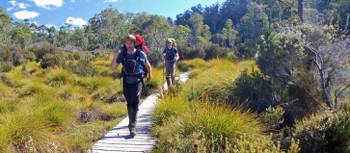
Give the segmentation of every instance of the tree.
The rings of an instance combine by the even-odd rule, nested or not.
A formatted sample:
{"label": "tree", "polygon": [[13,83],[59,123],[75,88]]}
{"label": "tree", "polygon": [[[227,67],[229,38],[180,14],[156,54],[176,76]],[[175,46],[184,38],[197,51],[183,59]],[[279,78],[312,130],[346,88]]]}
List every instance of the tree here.
{"label": "tree", "polygon": [[55,36],[57,33],[56,28],[53,26],[47,29],[48,37],[48,42],[52,44],[56,44],[57,39],[56,41]]}
{"label": "tree", "polygon": [[234,22],[232,23],[239,23],[242,17],[247,13],[248,9],[248,6],[247,8],[249,1],[247,0],[226,0],[222,5],[220,12],[220,18],[222,18],[223,19],[222,24],[224,24],[227,19],[230,19]]}
{"label": "tree", "polygon": [[230,48],[232,48],[234,45],[234,43],[237,38],[237,34],[238,32],[234,29],[233,25],[232,20],[228,19],[225,24],[225,26],[222,31],[222,35],[225,42],[225,45]]}
{"label": "tree", "polygon": [[190,21],[190,26],[192,30],[192,34],[190,40],[190,46],[199,47],[204,47],[208,45],[210,38],[211,40],[211,35],[209,26],[204,24],[203,21],[203,16],[197,13],[195,13],[191,16]]}
{"label": "tree", "polygon": [[10,38],[10,31],[12,26],[11,24],[11,20],[7,13],[0,7],[0,34],[1,32],[0,39],[0,43],[2,43],[9,44]]}
{"label": "tree", "polygon": [[176,43],[179,45],[186,46],[188,46],[188,42],[191,32],[191,31],[190,27],[181,25],[176,25],[178,26],[175,26],[173,33],[174,38],[176,39]]}
{"label": "tree", "polygon": [[64,47],[70,43],[69,41],[70,37],[70,33],[67,28],[68,27],[63,26],[61,27],[60,28],[60,29],[56,37],[58,38],[56,38],[57,40],[57,44],[54,45],[61,47]]}
{"label": "tree", "polygon": [[268,21],[268,17],[265,12],[265,8],[264,5],[261,5],[254,2],[252,2],[248,4],[248,9],[246,14],[241,18],[240,23],[238,27],[238,32],[240,39],[240,44],[238,47],[238,51],[241,57],[254,57],[256,54],[258,49],[258,45],[257,45],[261,35],[271,28]]}
{"label": "tree", "polygon": [[197,13],[202,15],[203,13],[203,8],[199,3],[198,5],[191,8],[191,10],[188,10],[186,11],[182,14],[177,15],[176,17],[175,24],[178,25],[186,25],[190,26],[191,22],[190,24],[190,19],[193,14]]}
{"label": "tree", "polygon": [[149,21],[145,23],[145,37],[149,42],[150,47],[152,47],[156,50],[159,51],[163,49],[165,45],[164,40],[166,40],[169,36],[171,32],[172,28],[166,18],[160,16],[154,15],[152,15]]}
{"label": "tree", "polygon": [[14,24],[14,28],[11,32],[11,36],[12,44],[16,44],[23,48],[27,47],[28,45],[32,43],[32,35],[31,30],[28,24],[20,23],[21,22],[17,22]]}
{"label": "tree", "polygon": [[86,37],[84,30],[79,28],[75,28],[72,32],[70,39],[70,44],[76,46],[76,47],[80,47],[82,49],[87,49],[88,41],[88,37]]}
{"label": "tree", "polygon": [[221,4],[217,3],[205,8],[203,12],[203,14],[204,20],[203,20],[205,24],[207,24],[210,28],[211,33],[216,33],[220,32],[220,31],[223,27],[223,19],[221,15],[220,14],[220,5]]}
{"label": "tree", "polygon": [[[339,97],[343,96],[345,91],[350,87],[350,68],[346,66],[346,61],[350,58],[349,40],[342,40],[342,37],[337,34],[333,26],[327,26],[321,27],[316,25],[302,24],[297,26],[289,25],[280,28],[281,32],[277,34],[273,33],[264,36],[261,44],[259,53],[258,64],[262,71],[273,79],[277,80],[283,84],[289,91],[290,101],[296,100],[311,104],[306,109],[314,109],[316,112],[321,103],[319,102],[324,102],[330,109],[334,109]],[[290,91],[294,91],[293,95]]]}
{"label": "tree", "polygon": [[[97,41],[99,45],[94,47],[109,48],[114,48],[118,46],[121,42],[122,38],[124,38],[129,32],[131,28],[127,22],[125,22],[125,18],[122,14],[117,11],[110,8],[103,10],[101,13],[97,14],[89,20],[89,24],[87,28],[89,33],[89,44],[90,44]],[[88,48],[92,48],[96,49],[97,48],[91,47]],[[93,35],[95,36],[90,36]]]}

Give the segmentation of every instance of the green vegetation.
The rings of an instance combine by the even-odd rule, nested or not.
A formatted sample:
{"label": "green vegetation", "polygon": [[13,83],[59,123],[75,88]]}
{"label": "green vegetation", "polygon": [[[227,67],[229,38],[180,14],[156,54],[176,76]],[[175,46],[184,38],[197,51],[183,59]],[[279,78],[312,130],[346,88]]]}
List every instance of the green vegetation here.
{"label": "green vegetation", "polygon": [[110,71],[109,65],[112,59],[110,55],[111,50],[120,46],[122,37],[130,33],[143,35],[150,50],[148,57],[154,68],[154,79],[145,86],[144,96],[156,91],[163,82],[161,56],[165,38],[171,37],[177,39],[177,46],[182,60],[177,64],[179,71],[191,71],[190,80],[162,99],[154,115],[155,126],[152,133],[160,139],[153,152],[256,152],[279,153],[283,152],[322,153],[348,153],[350,144],[349,138],[350,52],[350,0],[228,0],[224,2],[205,7],[198,5],[176,16],[175,20],[161,16],[144,13],[122,13],[109,7],[90,18],[88,24],[81,28],[64,25],[58,29],[32,23],[13,21],[1,6],[0,9],[0,152],[84,152],[100,137],[126,115],[125,105],[122,103],[120,73]]}
{"label": "green vegetation", "polygon": [[[201,66],[192,70],[195,74],[187,84],[181,86],[177,94],[175,95],[170,94],[161,100],[155,111],[154,118],[155,127],[153,128],[153,132],[160,140],[156,145],[154,152],[232,152],[236,151],[241,152],[258,152],[262,150],[267,150],[264,152],[283,152],[278,141],[274,141],[268,134],[264,132],[264,127],[257,115],[249,112],[244,112],[238,108],[234,108],[220,100],[210,99],[211,95],[207,95],[209,89],[216,87],[227,85],[238,77],[242,71],[246,70],[250,72],[257,67],[253,61],[245,61],[233,63],[227,60],[214,60],[207,62],[196,59],[189,61],[185,61],[179,64],[183,66],[190,67],[195,63],[202,63]],[[298,152],[298,145],[293,141],[289,152]]]}
{"label": "green vegetation", "polygon": [[[85,151],[119,121],[126,116],[126,110],[125,105],[122,100],[115,97],[121,96],[121,88],[120,79],[112,79],[111,72],[105,73],[97,73],[86,75],[82,73],[86,68],[76,69],[75,65],[57,65],[55,64],[48,67],[42,67],[42,63],[33,61],[22,64],[1,75],[0,88],[0,150],[2,152],[78,152]],[[91,69],[104,69],[110,71],[109,67],[110,59],[109,55],[97,56],[88,55],[82,52],[78,57],[91,56],[92,64]],[[147,94],[158,88],[161,83],[161,69],[155,68],[156,77],[151,83],[147,83]],[[78,63],[85,59],[79,59],[70,58],[71,53],[67,52],[62,52],[65,63]],[[66,66],[75,67],[71,69]],[[45,53],[44,57],[50,53]]]}

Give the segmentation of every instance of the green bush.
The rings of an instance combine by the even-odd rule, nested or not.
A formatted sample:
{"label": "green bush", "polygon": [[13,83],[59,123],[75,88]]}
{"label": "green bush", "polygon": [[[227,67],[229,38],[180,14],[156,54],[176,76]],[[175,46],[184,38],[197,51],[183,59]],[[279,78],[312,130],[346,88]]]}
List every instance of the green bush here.
{"label": "green bush", "polygon": [[182,72],[187,72],[193,69],[201,68],[205,69],[207,66],[208,65],[207,62],[202,59],[196,58],[191,60],[185,61],[181,61],[177,63],[177,68]]}
{"label": "green bush", "polygon": [[83,55],[85,56],[80,57],[80,59],[76,61],[72,61],[66,62],[64,66],[63,67],[80,76],[93,76],[97,74],[97,70],[95,68],[92,64],[93,59],[92,56],[87,55]]}
{"label": "green bush", "polygon": [[270,107],[266,109],[266,111],[260,114],[259,113],[260,120],[264,125],[270,129],[278,129],[280,125],[284,122],[284,114],[285,112],[283,108],[284,107],[278,106],[274,107]]}
{"label": "green bush", "polygon": [[36,58],[36,61],[41,61],[46,54],[51,54],[58,50],[58,48],[57,48],[53,45],[46,42],[42,43],[40,43],[35,45],[28,50],[32,52],[33,52]]}
{"label": "green bush", "polygon": [[14,66],[16,66],[20,65],[29,61],[33,61],[35,58],[34,54],[32,52],[25,50],[23,50],[19,48],[6,46],[2,44],[0,44],[0,72],[7,72],[11,70]]}
{"label": "green bush", "polygon": [[232,95],[238,98],[239,99],[232,99],[235,100],[230,102],[238,101],[240,103],[237,105],[246,105],[247,109],[250,109],[257,112],[263,112],[269,107],[273,105],[272,90],[271,84],[269,78],[266,76],[257,71],[255,71],[250,74],[246,71],[243,71],[239,78],[235,80],[234,87]]}
{"label": "green bush", "polygon": [[219,45],[215,44],[211,44],[210,46],[205,49],[205,54],[204,59],[209,60],[209,59],[218,58],[223,58],[227,57],[227,56],[230,51],[229,49],[220,47]]}
{"label": "green bush", "polygon": [[301,153],[346,153],[350,152],[350,109],[349,104],[337,112],[333,113],[329,112],[316,114],[297,123],[295,127],[294,134],[293,134],[295,138],[300,140]]}
{"label": "green bush", "polygon": [[5,62],[1,62],[0,60],[0,72],[8,72],[14,67],[11,63]]}
{"label": "green bush", "polygon": [[66,54],[60,53],[51,53],[49,54],[45,54],[42,58],[40,64],[41,68],[45,68],[44,69],[49,67],[53,67],[57,66],[58,67],[62,67],[64,64],[66,60],[65,55]]}

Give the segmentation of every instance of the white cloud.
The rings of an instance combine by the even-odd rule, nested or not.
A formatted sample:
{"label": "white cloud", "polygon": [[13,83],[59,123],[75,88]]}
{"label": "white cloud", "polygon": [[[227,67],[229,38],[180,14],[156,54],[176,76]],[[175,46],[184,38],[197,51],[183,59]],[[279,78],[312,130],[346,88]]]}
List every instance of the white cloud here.
{"label": "white cloud", "polygon": [[38,17],[40,14],[38,12],[23,10],[21,11],[15,12],[14,15],[17,19],[22,20],[26,19],[30,19]]}
{"label": "white cloud", "polygon": [[83,25],[87,25],[87,21],[84,20],[84,19],[77,17],[78,18],[71,17],[69,17],[67,18],[65,23],[69,25],[80,27],[85,26]]}
{"label": "white cloud", "polygon": [[24,3],[18,3],[18,7],[21,9],[27,9],[25,8],[29,7],[29,5]]}
{"label": "white cloud", "polygon": [[7,11],[10,11],[17,7],[21,9],[25,9],[31,5],[20,2],[19,4],[16,0],[11,0],[7,2],[12,6],[8,8],[7,7]]}
{"label": "white cloud", "polygon": [[108,3],[117,2],[119,0],[104,0],[104,3]]}
{"label": "white cloud", "polygon": [[10,3],[10,5],[15,6],[17,5],[17,2],[15,0],[14,0],[7,1]]}
{"label": "white cloud", "polygon": [[45,9],[56,8],[61,7],[63,4],[63,0],[32,0],[38,7],[47,8]]}

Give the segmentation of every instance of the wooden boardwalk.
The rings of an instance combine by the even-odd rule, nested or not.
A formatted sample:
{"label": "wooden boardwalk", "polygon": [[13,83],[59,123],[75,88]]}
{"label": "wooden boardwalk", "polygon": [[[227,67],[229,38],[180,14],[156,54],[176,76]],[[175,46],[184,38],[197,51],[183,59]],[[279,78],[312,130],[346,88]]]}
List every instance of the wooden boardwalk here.
{"label": "wooden boardwalk", "polygon": [[[129,136],[128,123],[129,121],[127,116],[115,127],[110,131],[95,144],[88,152],[93,153],[123,153],[127,152],[136,153],[144,153],[151,152],[152,148],[156,142],[156,138],[153,137],[150,132],[150,129],[152,125],[152,118],[153,112],[158,100],[160,93],[154,93],[146,98],[139,107],[139,111],[137,117],[137,122],[136,127],[137,131],[136,135],[133,139]],[[189,77],[189,73],[182,73],[178,79],[180,83],[185,83]],[[165,83],[164,88],[166,91],[167,87]]]}

